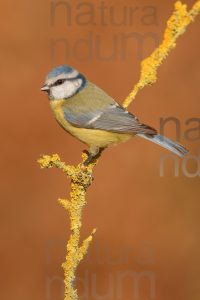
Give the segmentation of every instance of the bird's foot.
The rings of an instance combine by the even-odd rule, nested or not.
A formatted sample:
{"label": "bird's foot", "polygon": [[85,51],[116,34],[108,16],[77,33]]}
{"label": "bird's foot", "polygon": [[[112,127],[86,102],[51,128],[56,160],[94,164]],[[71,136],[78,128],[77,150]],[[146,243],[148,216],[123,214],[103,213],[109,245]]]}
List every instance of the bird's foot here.
{"label": "bird's foot", "polygon": [[95,160],[97,156],[98,155],[88,152],[90,151],[84,150],[83,153],[84,153],[88,156],[87,157],[82,163],[83,170],[84,168],[88,168],[86,167],[91,163],[95,162]]}

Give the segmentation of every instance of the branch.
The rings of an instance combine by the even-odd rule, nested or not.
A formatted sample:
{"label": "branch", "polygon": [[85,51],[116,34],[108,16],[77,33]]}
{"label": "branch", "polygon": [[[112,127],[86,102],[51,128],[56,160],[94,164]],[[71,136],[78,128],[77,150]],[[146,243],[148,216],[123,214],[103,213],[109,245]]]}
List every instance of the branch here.
{"label": "branch", "polygon": [[200,13],[200,0],[195,3],[190,11],[187,11],[187,6],[180,1],[175,3],[175,10],[172,15],[169,19],[167,23],[167,27],[164,34],[164,38],[160,46],[154,50],[152,54],[147,58],[141,62],[141,73],[139,81],[137,84],[135,84],[131,92],[125,100],[124,99],[123,105],[126,109],[130,105],[135,98],[138,92],[146,86],[151,85],[155,83],[157,79],[157,71],[159,67],[167,57],[172,49],[176,48],[176,42],[179,37],[185,32],[188,25],[192,23],[197,15]]}
{"label": "branch", "polygon": [[[78,265],[85,255],[92,240],[94,234],[96,230],[94,229],[91,235],[83,241],[81,246],[79,246],[80,242],[80,232],[82,224],[81,222],[82,218],[82,212],[83,208],[86,204],[86,192],[93,180],[92,176],[92,172],[96,162],[92,163],[86,168],[81,162],[77,167],[73,166],[69,166],[62,162],[57,154],[51,156],[45,155],[38,160],[38,162],[42,168],[58,168],[62,170],[71,180],[71,187],[70,200],[64,199],[59,199],[59,204],[67,210],[69,214],[70,220],[70,227],[71,233],[70,238],[67,244],[67,248],[66,259],[62,265],[64,272],[65,296],[65,300],[74,300],[78,299],[77,291],[74,287],[75,276],[76,270]],[[82,154],[83,161],[86,160],[87,156],[86,154]]]}

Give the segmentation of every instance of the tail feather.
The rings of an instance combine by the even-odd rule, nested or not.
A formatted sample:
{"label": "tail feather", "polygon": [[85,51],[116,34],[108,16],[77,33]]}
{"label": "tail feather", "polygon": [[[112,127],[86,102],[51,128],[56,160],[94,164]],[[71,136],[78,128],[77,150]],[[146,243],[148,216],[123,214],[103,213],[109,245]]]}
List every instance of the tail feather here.
{"label": "tail feather", "polygon": [[137,135],[154,143],[159,145],[164,148],[167,149],[177,155],[181,157],[185,156],[188,152],[188,150],[178,143],[173,141],[172,140],[161,135],[157,134],[153,136],[151,136],[141,133],[142,134],[137,134]]}

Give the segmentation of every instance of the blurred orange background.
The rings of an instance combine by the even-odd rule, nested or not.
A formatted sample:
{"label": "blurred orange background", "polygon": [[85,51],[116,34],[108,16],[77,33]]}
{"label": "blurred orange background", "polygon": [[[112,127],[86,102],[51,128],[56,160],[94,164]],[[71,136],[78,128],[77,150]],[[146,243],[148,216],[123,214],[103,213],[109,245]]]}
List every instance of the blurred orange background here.
{"label": "blurred orange background", "polygon": [[[138,0],[112,1],[63,1],[64,5],[57,1],[8,1],[1,1],[0,75],[1,79],[1,259],[1,299],[29,300],[42,299],[53,300],[63,299],[61,262],[64,260],[65,244],[69,236],[69,220],[65,212],[57,203],[58,197],[67,197],[69,193],[69,181],[59,170],[40,170],[37,160],[41,154],[59,153],[62,159],[71,164],[80,163],[80,155],[85,146],[64,132],[56,123],[50,110],[47,98],[40,90],[46,75],[53,67],[66,63],[76,68],[120,102],[125,98],[139,78],[141,58],[149,55],[161,39],[166,23],[173,10],[173,1]],[[176,300],[200,299],[200,287],[199,283],[200,269],[200,244],[199,237],[200,220],[199,216],[200,166],[194,159],[187,162],[187,173],[184,168],[185,161],[178,159],[175,176],[173,159],[166,160],[164,166],[164,176],[160,176],[161,169],[160,160],[168,152],[151,143],[136,138],[129,142],[104,152],[95,170],[95,180],[87,195],[88,204],[84,211],[83,219],[82,238],[88,236],[94,227],[98,229],[87,257],[78,268],[78,288],[81,299],[122,299],[145,300],[149,299]],[[199,128],[191,133],[193,140],[183,137],[187,130],[196,127],[195,122],[185,124],[192,118],[199,118],[200,110],[199,100],[200,96],[199,75],[200,65],[199,50],[200,15],[179,40],[176,48],[160,68],[157,84],[141,91],[130,108],[142,121],[159,129],[161,118],[175,117],[179,121],[181,133],[181,141],[196,158],[199,154],[200,145]],[[168,137],[175,138],[175,126],[169,122],[165,129],[165,133]],[[105,10],[105,24],[101,18],[99,6],[104,4],[108,7]],[[120,25],[115,24],[108,12],[110,10],[114,16]],[[129,37],[126,48],[122,42],[124,36]],[[91,38],[89,44],[80,40]],[[60,43],[55,44],[55,39],[63,39]],[[90,7],[91,15],[84,15]],[[189,7],[195,2],[187,0]],[[88,56],[88,44],[92,49]],[[123,22],[123,12],[127,13]]]}

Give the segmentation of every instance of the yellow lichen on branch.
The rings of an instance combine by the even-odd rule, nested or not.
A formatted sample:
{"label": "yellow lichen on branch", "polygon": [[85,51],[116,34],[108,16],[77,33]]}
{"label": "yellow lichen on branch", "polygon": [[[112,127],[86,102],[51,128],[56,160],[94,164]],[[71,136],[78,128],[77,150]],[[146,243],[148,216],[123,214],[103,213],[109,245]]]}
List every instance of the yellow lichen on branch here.
{"label": "yellow lichen on branch", "polygon": [[[82,163],[76,167],[67,165],[63,162],[61,162],[60,157],[56,154],[51,156],[45,155],[38,160],[41,168],[53,168],[53,167],[61,169],[71,180],[71,187],[70,200],[64,199],[59,199],[58,201],[62,207],[63,207],[68,211],[70,219],[70,226],[71,234],[69,240],[67,244],[66,259],[62,265],[64,272],[65,296],[65,300],[74,300],[78,299],[77,289],[74,287],[75,277],[75,273],[78,266],[80,262],[83,258],[87,252],[89,246],[92,240],[94,234],[96,230],[94,229],[89,237],[84,240],[80,246],[80,232],[82,224],[81,221],[83,208],[86,203],[86,194],[87,188],[91,185],[92,181],[92,172],[94,165],[95,167],[96,162],[92,163],[87,167],[83,167]],[[87,158],[86,154],[83,154],[83,161]]]}
{"label": "yellow lichen on branch", "polygon": [[157,72],[158,68],[163,62],[167,57],[171,50],[176,46],[176,42],[179,36],[181,36],[185,31],[187,27],[195,18],[200,12],[200,0],[195,3],[190,11],[187,11],[187,6],[180,1],[175,3],[175,10],[172,15],[169,19],[167,23],[167,27],[164,34],[164,38],[160,46],[154,50],[152,54],[147,58],[141,62],[141,71],[140,78],[137,84],[133,88],[133,89],[126,99],[124,100],[123,105],[126,109],[135,98],[138,92],[146,86],[151,85],[156,82],[157,78]]}
{"label": "yellow lichen on branch", "polygon": [[[70,228],[71,232],[69,241],[67,243],[67,249],[65,262],[62,265],[64,272],[65,294],[65,300],[77,300],[78,296],[75,284],[75,277],[77,268],[80,262],[84,257],[92,240],[95,231],[94,229],[89,237],[87,237],[80,245],[80,234],[83,208],[86,203],[86,193],[88,188],[92,183],[92,175],[93,169],[97,162],[90,163],[87,167],[83,167],[83,162],[77,166],[69,166],[62,162],[57,154],[51,156],[45,155],[38,160],[41,168],[57,168],[62,170],[71,180],[71,188],[70,199],[59,199],[59,204],[69,213],[70,221]],[[141,64],[141,75],[138,83],[134,87],[132,91],[122,104],[126,109],[134,99],[139,91],[146,86],[155,83],[157,79],[157,72],[158,68],[166,58],[171,50],[175,47],[178,37],[184,33],[187,27],[195,18],[200,12],[200,0],[195,3],[190,11],[187,11],[187,6],[179,1],[175,3],[175,10],[167,23],[167,27],[165,31],[163,41],[159,47],[146,59]],[[82,156],[83,161],[85,161],[88,155],[84,154]]]}

